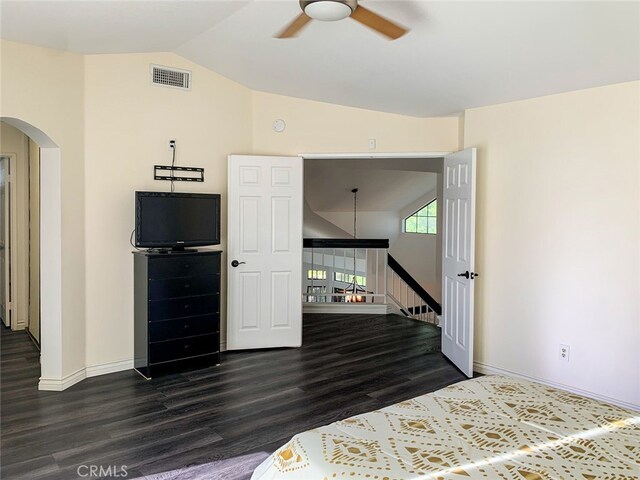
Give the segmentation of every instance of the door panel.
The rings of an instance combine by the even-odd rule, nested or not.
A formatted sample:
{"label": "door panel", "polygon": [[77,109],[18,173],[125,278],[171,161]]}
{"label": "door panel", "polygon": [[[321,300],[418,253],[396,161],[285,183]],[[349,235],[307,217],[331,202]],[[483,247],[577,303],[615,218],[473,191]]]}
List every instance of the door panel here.
{"label": "door panel", "polygon": [[241,318],[240,331],[253,330],[258,330],[260,326],[259,322],[261,313],[260,308],[261,300],[260,296],[261,290],[261,272],[240,272],[240,290],[238,293],[243,300],[240,306],[241,310]]}
{"label": "door panel", "polygon": [[[233,155],[229,157],[228,244],[228,317],[227,348],[239,349],[300,346],[302,339],[302,300],[301,296],[302,248],[302,170],[303,166],[301,157],[266,157]],[[239,262],[236,267],[231,264],[234,260]]]}
{"label": "door panel", "polygon": [[443,254],[443,310],[442,351],[468,378],[473,376],[473,330],[474,285],[475,239],[475,177],[476,149],[469,149],[445,156],[444,165],[444,181],[443,197],[444,201],[443,226],[444,243]]}

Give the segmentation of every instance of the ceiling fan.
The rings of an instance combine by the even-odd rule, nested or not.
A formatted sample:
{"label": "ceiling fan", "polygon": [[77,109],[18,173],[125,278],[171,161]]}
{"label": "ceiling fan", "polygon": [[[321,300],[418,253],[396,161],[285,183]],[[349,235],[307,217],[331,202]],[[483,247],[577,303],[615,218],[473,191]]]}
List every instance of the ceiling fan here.
{"label": "ceiling fan", "polygon": [[392,40],[399,38],[409,31],[402,27],[359,5],[358,0],[299,0],[302,13],[297,17],[275,37],[278,38],[291,38],[295,36],[313,19],[323,21],[336,21],[349,17],[383,35]]}

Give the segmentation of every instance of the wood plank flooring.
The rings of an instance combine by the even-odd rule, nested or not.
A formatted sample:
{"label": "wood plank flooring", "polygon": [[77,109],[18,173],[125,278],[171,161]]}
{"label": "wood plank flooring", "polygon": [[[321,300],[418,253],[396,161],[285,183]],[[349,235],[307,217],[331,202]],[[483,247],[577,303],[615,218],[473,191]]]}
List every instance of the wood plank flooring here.
{"label": "wood plank flooring", "polygon": [[141,478],[190,466],[209,464],[207,478],[233,479],[246,478],[264,456],[261,452],[272,452],[296,433],[344,418],[376,409],[441,388],[465,377],[440,354],[440,330],[432,325],[393,315],[305,315],[303,347],[298,349],[278,349],[224,353],[221,367],[145,380],[132,370],[88,379],[62,392],[43,392],[36,390],[40,371],[37,351],[25,332],[11,332],[2,326],[0,395],[1,437],[0,475],[4,479],[80,479],[77,469],[79,465],[127,466],[127,479]]}

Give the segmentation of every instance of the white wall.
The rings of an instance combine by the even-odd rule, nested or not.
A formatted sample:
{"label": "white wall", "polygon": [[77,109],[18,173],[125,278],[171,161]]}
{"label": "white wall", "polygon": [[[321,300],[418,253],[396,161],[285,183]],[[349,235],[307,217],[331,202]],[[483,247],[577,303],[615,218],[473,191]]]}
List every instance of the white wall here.
{"label": "white wall", "polygon": [[348,238],[352,236],[344,230],[322,217],[312,210],[307,201],[304,202],[303,219],[303,234],[304,238]]}
{"label": "white wall", "polygon": [[[441,269],[440,231],[438,227],[436,235],[408,233],[401,231],[390,248],[390,252],[393,256],[423,287],[436,301],[441,302]],[[437,187],[399,212],[400,228],[404,229],[402,223],[405,218],[432,201],[437,198]]]}
{"label": "white wall", "polygon": [[[553,382],[640,406],[640,82],[632,82],[465,111],[465,147],[478,147],[477,246],[477,270],[481,275],[476,284],[476,360],[486,365]],[[560,343],[570,345],[570,363],[560,362],[558,352]]]}
{"label": "white wall", "polygon": [[[392,244],[399,234],[400,219],[398,212],[380,211],[362,211],[357,213],[357,237],[374,239],[377,238],[388,238]],[[353,212],[315,212],[319,215],[348,233],[353,236],[354,219]]]}

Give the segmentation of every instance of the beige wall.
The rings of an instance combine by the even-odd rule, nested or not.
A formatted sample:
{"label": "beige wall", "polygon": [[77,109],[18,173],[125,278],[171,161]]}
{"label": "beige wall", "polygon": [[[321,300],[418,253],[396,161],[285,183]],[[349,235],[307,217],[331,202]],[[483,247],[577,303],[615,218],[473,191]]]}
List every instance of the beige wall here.
{"label": "beige wall", "polygon": [[[640,405],[640,82],[632,82],[465,111],[465,147],[478,146],[477,269],[482,275],[476,284],[476,359],[484,364]],[[560,344],[570,344],[570,363],[560,362],[558,353]]]}
{"label": "beige wall", "polygon": [[[302,153],[336,153],[369,152],[368,140],[373,138],[377,140],[377,148],[371,152],[419,152],[456,151],[458,146],[459,119],[455,117],[433,118],[418,118],[378,112],[253,91],[253,149],[255,154],[277,154],[296,155]],[[272,127],[274,119],[285,119],[286,129],[281,133],[275,132]]]}
{"label": "beige wall", "polygon": [[[244,87],[173,54],[131,54],[127,55],[92,55],[85,58],[86,156],[85,179],[86,185],[87,365],[91,366],[133,359],[133,263],[129,241],[134,225],[134,194],[135,190],[168,191],[171,184],[153,180],[153,164],[170,164],[172,151],[168,148],[169,139],[177,139],[177,165],[205,167],[205,183],[176,182],[176,191],[198,191],[222,194],[222,249],[226,248],[226,221],[227,155],[231,153],[251,153],[251,92]],[[148,66],[152,63],[191,70],[193,74],[192,90],[186,91],[151,85]],[[221,316],[225,320],[226,293],[223,280]],[[226,325],[223,321],[223,339]],[[223,259],[223,276],[226,269]]]}
{"label": "beige wall", "polygon": [[84,228],[84,63],[82,55],[62,52],[3,40],[0,44],[1,65],[0,116],[18,118],[36,127],[48,135],[61,148],[62,162],[62,313],[63,317],[62,346],[62,375],[69,375],[85,366],[85,280],[84,259],[85,255]]}
{"label": "beige wall", "polygon": [[12,305],[12,329],[21,330],[27,326],[29,317],[28,302],[29,261],[28,234],[29,198],[28,200],[29,174],[28,138],[19,130],[10,125],[0,122],[0,154],[12,154],[14,158],[11,166],[12,186],[15,190],[11,196],[15,199],[15,209],[11,209],[15,215],[12,219],[12,226],[15,230],[15,243],[12,247],[16,264],[12,266],[15,285],[15,298]]}
{"label": "beige wall", "polygon": [[37,341],[40,342],[40,153],[38,145],[31,138],[29,141],[29,323],[28,327],[30,332]]}

